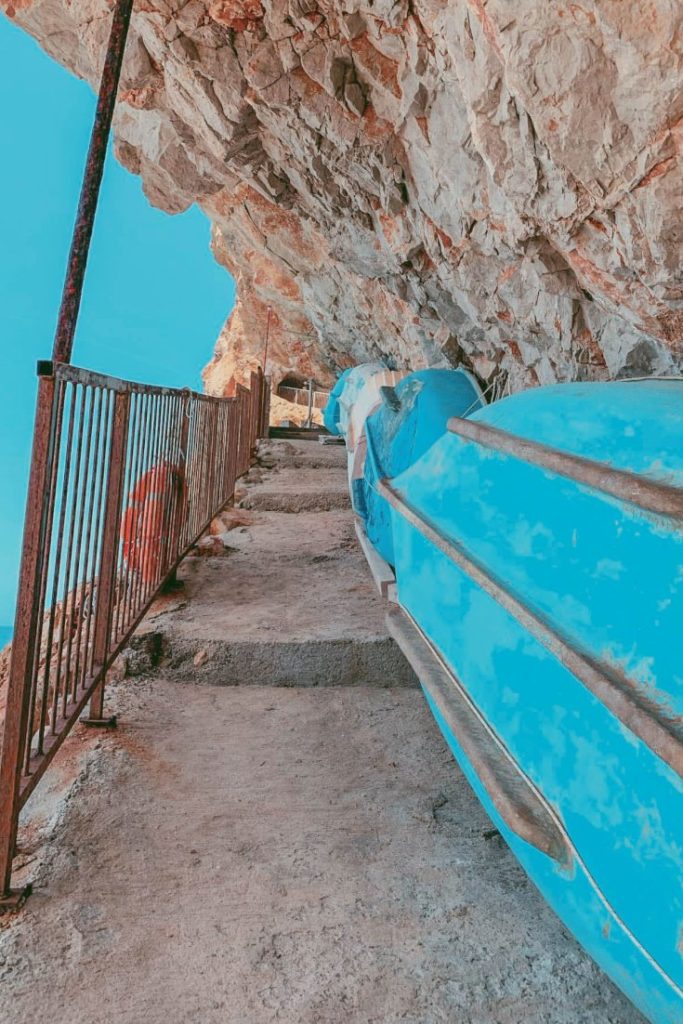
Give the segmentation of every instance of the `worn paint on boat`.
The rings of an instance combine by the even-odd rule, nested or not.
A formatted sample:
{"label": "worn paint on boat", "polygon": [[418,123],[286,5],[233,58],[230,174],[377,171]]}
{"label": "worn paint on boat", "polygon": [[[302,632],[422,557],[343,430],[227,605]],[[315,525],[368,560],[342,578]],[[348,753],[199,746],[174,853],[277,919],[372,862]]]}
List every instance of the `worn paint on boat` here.
{"label": "worn paint on boat", "polygon": [[373,484],[391,508],[391,547],[399,604],[390,614],[390,628],[418,671],[431,709],[455,757],[506,841],[546,898],[581,943],[649,1019],[660,1024],[683,1021],[683,381],[650,381],[544,387],[505,399],[463,418],[458,409],[433,444],[411,464]]}

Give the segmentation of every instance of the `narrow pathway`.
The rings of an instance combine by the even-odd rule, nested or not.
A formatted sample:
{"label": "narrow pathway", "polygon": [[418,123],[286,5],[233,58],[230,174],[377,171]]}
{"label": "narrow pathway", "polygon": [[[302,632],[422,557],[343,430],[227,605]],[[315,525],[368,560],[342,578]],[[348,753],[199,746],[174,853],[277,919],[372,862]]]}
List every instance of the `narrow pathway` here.
{"label": "narrow pathway", "polygon": [[[243,497],[251,521],[221,534],[228,548],[188,559],[182,570],[186,591],[157,606],[130,656],[130,669],[140,674],[114,685],[110,700],[122,720],[118,732],[94,736],[84,730],[62,751],[49,789],[39,791],[21,836],[38,885],[21,916],[0,926],[1,1024],[31,1024],[46,1017],[56,1024],[446,1024],[637,1024],[642,1020],[568,935],[503,846],[447,751],[412,676],[383,629],[383,608],[355,543],[349,503],[331,504],[343,481],[343,451],[280,442],[261,449],[266,465]],[[284,486],[300,471],[301,488]],[[287,512],[287,493],[301,510]],[[321,476],[333,484],[325,497]]]}

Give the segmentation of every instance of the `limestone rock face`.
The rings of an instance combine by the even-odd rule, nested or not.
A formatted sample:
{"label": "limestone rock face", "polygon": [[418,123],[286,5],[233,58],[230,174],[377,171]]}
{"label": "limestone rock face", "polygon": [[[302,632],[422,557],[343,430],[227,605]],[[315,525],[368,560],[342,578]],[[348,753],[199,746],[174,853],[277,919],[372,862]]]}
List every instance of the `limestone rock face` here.
{"label": "limestone rock face", "polygon": [[[268,323],[268,369],[276,379],[292,372],[328,384],[337,369],[378,355],[413,368],[463,361],[498,392],[558,380],[675,373],[683,363],[683,280],[680,257],[683,226],[683,5],[675,0],[288,0],[136,0],[115,125],[118,159],[141,177],[151,202],[173,213],[197,201],[214,224],[214,252],[236,277],[240,297],[204,377],[212,393],[229,391],[233,378],[262,360]],[[96,85],[111,14],[104,0],[6,0],[8,12],[63,63]]]}

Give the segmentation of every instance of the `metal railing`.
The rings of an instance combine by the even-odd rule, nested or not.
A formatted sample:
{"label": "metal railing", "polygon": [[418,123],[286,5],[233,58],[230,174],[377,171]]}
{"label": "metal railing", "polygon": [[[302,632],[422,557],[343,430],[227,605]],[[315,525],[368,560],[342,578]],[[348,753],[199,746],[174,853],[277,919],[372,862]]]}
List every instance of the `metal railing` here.
{"label": "metal railing", "polygon": [[[278,396],[295,404],[307,406],[309,402],[309,390],[306,388],[297,388],[284,385],[280,385],[277,389]],[[312,390],[312,407],[318,409],[323,409],[327,403],[329,396],[329,391],[322,391]]]}
{"label": "metal railing", "polygon": [[0,768],[0,909],[13,905],[23,894],[11,894],[10,886],[19,812],[89,701],[89,721],[102,724],[105,674],[164,584],[172,577],[179,562],[233,495],[236,479],[248,470],[256,440],[268,432],[269,386],[261,371],[251,374],[250,389],[238,385],[236,398],[218,399],[183,390],[154,387],[115,379],[65,364],[41,363],[39,369],[38,398]]}

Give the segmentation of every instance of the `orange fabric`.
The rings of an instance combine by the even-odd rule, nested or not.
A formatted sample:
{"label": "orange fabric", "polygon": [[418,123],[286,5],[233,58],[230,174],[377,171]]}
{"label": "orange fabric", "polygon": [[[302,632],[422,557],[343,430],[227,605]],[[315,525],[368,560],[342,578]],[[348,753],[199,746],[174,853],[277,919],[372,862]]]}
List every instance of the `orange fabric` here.
{"label": "orange fabric", "polygon": [[185,493],[184,469],[169,462],[161,462],[142,476],[130,493],[121,528],[124,560],[129,569],[138,572],[145,583],[153,583],[159,579],[166,568],[166,551],[171,557],[174,553],[175,535],[180,524]]}

